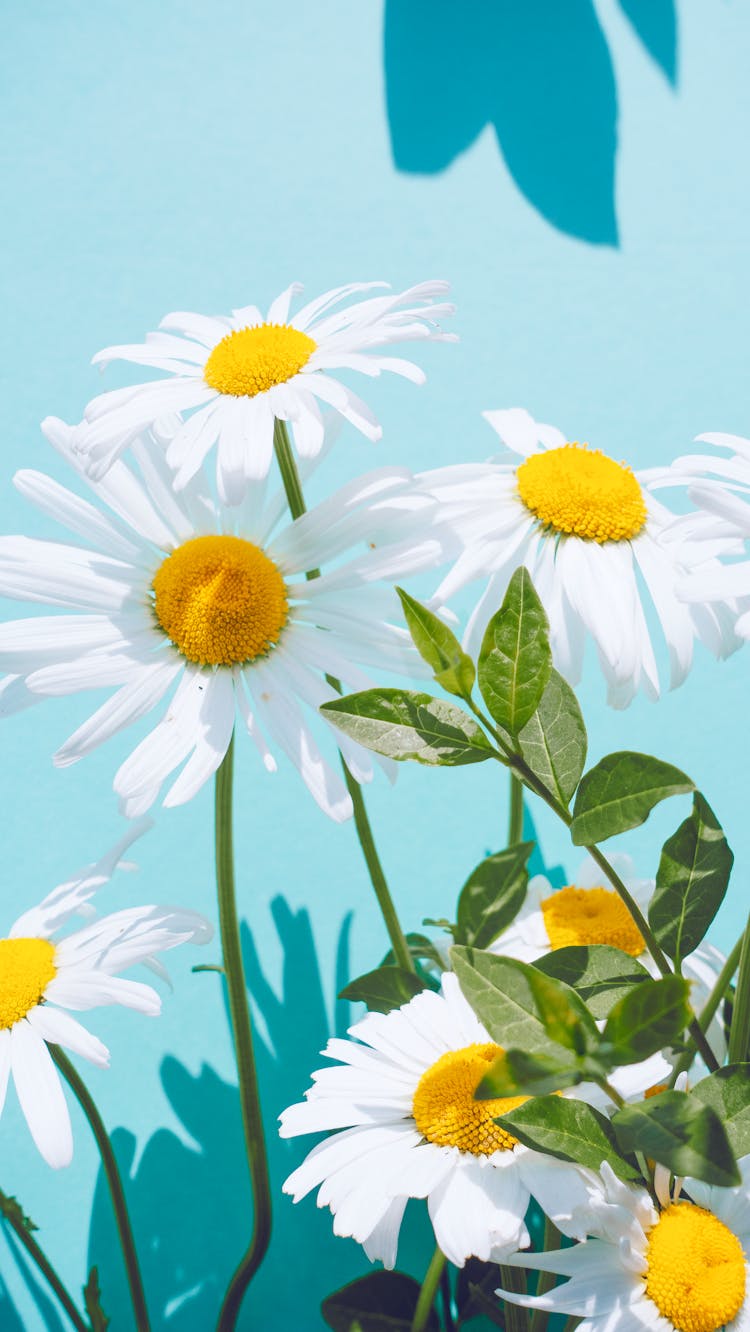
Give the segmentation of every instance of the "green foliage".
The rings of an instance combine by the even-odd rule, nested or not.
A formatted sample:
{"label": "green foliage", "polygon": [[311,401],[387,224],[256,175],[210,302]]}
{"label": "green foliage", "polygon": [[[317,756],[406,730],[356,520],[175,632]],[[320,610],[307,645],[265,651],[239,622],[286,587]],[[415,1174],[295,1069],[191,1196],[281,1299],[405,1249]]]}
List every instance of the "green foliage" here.
{"label": "green foliage", "polygon": [[471,695],[475,678],[475,669],[472,660],[462,649],[458,640],[444,621],[402,589],[397,587],[407,625],[414,643],[420,654],[433,671],[436,682],[448,692],[468,700]]}
{"label": "green foliage", "polygon": [[[403,1273],[378,1270],[359,1278],[326,1298],[321,1305],[322,1318],[334,1332],[388,1332],[409,1332],[420,1292],[419,1283]],[[439,1332],[439,1320],[433,1308],[425,1324],[427,1332]]]}
{"label": "green foliage", "polygon": [[427,982],[404,968],[394,965],[385,965],[361,976],[349,983],[339,994],[338,999],[364,1002],[369,1010],[384,1013],[401,1006],[423,990],[429,988]]}
{"label": "green foliage", "polygon": [[606,945],[561,947],[536,960],[533,965],[547,975],[562,981],[573,989],[586,1004],[595,1019],[606,1018],[615,1003],[625,995],[634,985],[651,979],[649,972],[634,958],[619,949]]}
{"label": "green foliage", "polygon": [[571,1063],[567,1057],[564,1061],[547,1054],[535,1054],[515,1048],[504,1052],[492,1064],[480,1083],[475,1093],[476,1099],[487,1100],[524,1094],[535,1097],[577,1084],[583,1080],[583,1074],[577,1063]]}
{"label": "green foliage", "polygon": [[495,1326],[505,1328],[502,1307],[494,1293],[502,1283],[500,1269],[497,1264],[485,1262],[475,1258],[469,1258],[463,1267],[457,1271],[455,1294],[458,1326],[462,1327],[467,1323],[482,1316],[486,1317]]}
{"label": "green foliage", "polygon": [[577,845],[593,845],[642,824],[656,804],[671,796],[691,792],[695,787],[690,778],[673,766],[644,754],[625,751],[609,754],[582,777],[577,793],[571,830],[572,841]]}
{"label": "green foliage", "polygon": [[690,1094],[704,1104],[711,1107],[721,1118],[731,1147],[736,1157],[740,1158],[750,1153],[750,1064],[736,1064],[723,1067],[702,1080],[693,1087]]}
{"label": "green foliage", "polygon": [[690,1019],[689,986],[683,978],[674,975],[660,980],[645,981],[631,989],[612,1007],[603,1032],[600,1053],[608,1058],[612,1067],[640,1062],[666,1047],[677,1044]]}
{"label": "green foliage", "polygon": [[608,1119],[600,1112],[583,1101],[552,1095],[534,1097],[496,1120],[525,1145],[560,1159],[573,1161],[598,1171],[605,1160],[622,1180],[631,1181],[641,1176],[633,1163],[625,1159],[618,1148],[613,1128]]}
{"label": "green foliage", "polygon": [[468,714],[450,702],[419,693],[393,688],[383,688],[364,691],[333,700],[321,706],[322,713],[346,734],[366,748],[398,761],[412,760],[428,765],[458,766],[483,761],[496,754],[484,733]]}
{"label": "green foliage", "polygon": [[[415,962],[427,962],[433,964],[441,973],[446,967],[445,960],[429,937],[421,933],[411,932],[405,936],[409,951]],[[381,967],[397,965],[395,955],[391,948],[381,961]],[[442,922],[424,922],[439,924]]]}
{"label": "green foliage", "polygon": [[513,574],[500,609],[491,620],[485,633],[478,660],[477,678],[483,698],[494,720],[514,738],[526,726],[539,706],[552,667],[547,618],[527,570],[521,566]]}
{"label": "green foliage", "polygon": [[97,1267],[93,1266],[90,1270],[88,1280],[83,1290],[85,1310],[90,1323],[92,1332],[106,1332],[111,1320],[107,1317],[102,1308],[100,1301],[101,1293],[99,1285]]}
{"label": "green foliage", "polygon": [[649,922],[663,951],[678,963],[695,949],[704,937],[724,898],[731,873],[734,857],[721,828],[711,808],[699,792],[694,792],[692,813],[664,845],[657,873],[656,888],[649,907]]}
{"label": "green foliage", "polygon": [[456,927],[454,932],[455,942],[485,949],[505,930],[515,917],[524,901],[528,882],[527,861],[535,843],[517,843],[504,851],[484,858],[474,869],[464,885],[459,896]]}
{"label": "green foliage", "polygon": [[620,1148],[625,1152],[641,1152],[648,1158],[665,1166],[677,1176],[688,1175],[714,1185],[735,1186],[742,1181],[722,1120],[712,1107],[683,1092],[665,1091],[642,1102],[622,1108],[613,1116],[612,1122]]}
{"label": "green foliage", "polygon": [[587,749],[587,734],[580,708],[573,690],[558,672],[552,669],[537,708],[518,736],[520,754],[534,774],[566,809],[575,792],[585,765]]}
{"label": "green foliage", "polygon": [[38,1230],[37,1226],[34,1222],[23,1210],[17,1199],[13,1196],[9,1196],[0,1191],[0,1215],[18,1230],[25,1230],[29,1235]]}

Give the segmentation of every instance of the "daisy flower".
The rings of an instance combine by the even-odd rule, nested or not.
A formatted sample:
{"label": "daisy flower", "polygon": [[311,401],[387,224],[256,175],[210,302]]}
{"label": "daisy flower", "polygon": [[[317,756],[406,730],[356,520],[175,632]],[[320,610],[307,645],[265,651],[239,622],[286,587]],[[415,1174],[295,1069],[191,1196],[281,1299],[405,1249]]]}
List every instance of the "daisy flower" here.
{"label": "daisy flower", "polygon": [[[714,455],[689,456],[675,460],[674,469],[682,474],[689,487],[690,498],[698,508],[698,513],[678,520],[678,526],[694,539],[711,541],[734,536],[740,541],[740,553],[747,554],[744,544],[750,537],[750,440],[726,433],[708,433],[698,437],[696,442],[709,444],[729,452],[729,457]],[[714,601],[737,597],[744,608],[734,627],[742,639],[750,638],[750,564],[745,558],[728,565],[718,564],[695,572],[681,584],[680,595],[687,601]]]}
{"label": "daisy flower", "polygon": [[167,459],[176,472],[175,485],[181,490],[194,475],[213,446],[217,445],[217,484],[224,502],[239,503],[250,481],[264,478],[271,464],[275,418],[290,421],[299,457],[309,458],[319,454],[325,433],[320,403],[327,404],[374,442],[383,433],[369,407],[330,372],[349,369],[374,377],[387,370],[421,384],[424,372],[411,362],[375,351],[396,342],[453,339],[441,332],[436,322],[455,308],[437,299],[448,291],[447,282],[422,283],[396,295],[379,295],[341,306],[355,294],[388,286],[382,283],[352,284],[324,293],[290,316],[290,302],[303,288],[294,283],[272,302],[265,319],[255,306],[244,307],[223,318],[184,312],[168,314],[142,344],[110,347],[96,354],[94,364],[123,360],[165,372],[168,377],[104,393],[89,403],[75,440],[94,476],[100,478],[136,435],[168,413],[191,413],[169,443]]}
{"label": "daisy flower", "polygon": [[620,1182],[605,1162],[599,1174],[582,1169],[581,1176],[588,1198],[576,1211],[576,1221],[571,1229],[569,1201],[549,1193],[549,1216],[565,1234],[578,1234],[581,1227],[589,1238],[575,1246],[552,1253],[518,1254],[507,1261],[514,1266],[555,1273],[568,1278],[566,1283],[539,1297],[498,1291],[505,1301],[581,1318],[577,1332],[699,1332],[739,1332],[750,1327],[747,1274],[750,1251],[750,1157],[739,1162],[743,1183],[737,1188],[715,1187],[687,1178],[674,1198],[665,1195],[656,1207],[645,1189]]}
{"label": "daisy flower", "polygon": [[[491,945],[489,951],[530,963],[555,949],[574,946],[610,945],[632,956],[657,979],[661,975],[636,924],[619,895],[592,858],[587,857],[579,868],[572,883],[556,890],[543,874],[530,879],[524,903],[511,925]],[[683,960],[683,974],[691,983],[691,1001],[700,1014],[726,959],[714,945],[704,942]],[[615,853],[610,857],[614,868],[645,915],[655,889],[655,879],[637,879],[631,856]],[[710,1043],[720,1061],[726,1053],[722,1022],[715,1016],[709,1028]],[[640,1091],[660,1080],[660,1076],[654,1076]],[[647,1071],[645,1065],[632,1066]]]}
{"label": "daisy flower", "polygon": [[682,484],[680,476],[664,466],[637,473],[586,444],[572,443],[556,428],[535,422],[526,410],[516,409],[483,413],[516,460],[452,466],[422,474],[418,479],[441,503],[443,517],[460,541],[461,553],[437,590],[434,604],[442,605],[465,585],[482,578],[487,584],[467,628],[466,645],[470,654],[478,651],[486,625],[500,605],[513,570],[526,564],[549,617],[551,642],[557,667],[574,684],[580,679],[586,635],[593,639],[608,687],[608,701],[615,707],[626,707],[640,687],[652,700],[659,696],[661,686],[648,618],[654,612],[669,650],[671,688],[681,683],[690,669],[696,637],[720,658],[739,646],[733,628],[736,610],[732,602],[684,604],[675,588],[687,573],[699,567],[717,568],[716,555],[736,549],[736,542],[725,537],[699,543],[670,531],[675,515],[655,498],[655,488]]}
{"label": "daisy flower", "polygon": [[[189,800],[216,770],[227,751],[236,721],[253,738],[268,771],[277,766],[268,742],[290,757],[319,806],[337,821],[349,817],[352,804],[341,777],[319,750],[315,729],[334,751],[339,745],[356,780],[372,777],[370,755],[319,719],[318,706],[337,695],[325,676],[337,677],[353,690],[370,687],[361,665],[404,673],[419,667],[406,630],[386,621],[389,614],[399,617],[393,588],[374,587],[378,579],[394,580],[437,559],[441,545],[425,535],[435,503],[415,491],[407,472],[388,468],[358,479],[294,522],[287,520],[285,501],[256,484],[244,504],[230,509],[213,499],[203,472],[178,497],[174,494],[161,446],[148,437],[133,444],[139,475],[119,460],[99,483],[88,480],[99,506],[84,500],[44,474],[23,470],[14,480],[21,493],[83,540],[79,545],[17,537],[0,538],[0,594],[74,611],[0,624],[0,667],[13,673],[0,685],[0,716],[45,697],[114,686],[117,690],[71,735],[54,756],[57,766],[68,765],[150,712],[174,689],[164,716],[121,766],[113,782],[127,817],[141,815],[152,805],[166,779],[185,763],[163,802],[173,806]],[[49,418],[44,432],[60,454],[82,472],[67,426]],[[333,567],[307,582],[305,574],[333,561]]]}
{"label": "daisy flower", "polygon": [[[388,1269],[394,1266],[401,1222],[408,1198],[426,1199],[437,1242],[449,1260],[461,1267],[469,1256],[496,1261],[530,1242],[524,1221],[530,1195],[520,1173],[521,1158],[531,1154],[494,1120],[528,1098],[524,1096],[483,1101],[474,1100],[475,1089],[502,1048],[493,1043],[462,994],[454,974],[442,976],[441,992],[425,991],[389,1014],[370,1013],[348,1031],[353,1040],[331,1039],[323,1053],[337,1064],[316,1073],[305,1102],[291,1106],[280,1116],[282,1138],[325,1131],[332,1134],[316,1146],[282,1186],[297,1201],[318,1187],[317,1204],[331,1208],[334,1233],[358,1240],[371,1260],[380,1259]],[[566,1176],[576,1169],[565,1165],[555,1175],[564,1189]]]}
{"label": "daisy flower", "polygon": [[24,913],[0,941],[0,1110],[2,1114],[11,1073],[22,1111],[36,1146],[47,1163],[55,1169],[69,1164],[73,1153],[71,1123],[60,1080],[47,1045],[61,1046],[103,1068],[109,1065],[109,1050],[70,1014],[114,1003],[151,1016],[160,1013],[161,999],[149,985],[121,977],[119,973],[141,962],[163,971],[154,955],[186,942],[207,943],[214,932],[208,921],[195,912],[162,906],[131,907],[94,920],[73,932],[60,934],[73,915],[93,916],[90,900],[117,868],[134,868],[121,862],[122,853],[145,828],[137,823],[109,854],[52,891],[39,905]]}

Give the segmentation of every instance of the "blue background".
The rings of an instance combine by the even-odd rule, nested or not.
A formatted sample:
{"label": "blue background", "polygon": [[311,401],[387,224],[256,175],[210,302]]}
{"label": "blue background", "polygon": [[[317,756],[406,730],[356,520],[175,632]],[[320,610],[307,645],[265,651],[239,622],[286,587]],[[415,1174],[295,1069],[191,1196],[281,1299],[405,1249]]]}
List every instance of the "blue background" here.
{"label": "blue background", "polygon": [[[419,349],[430,380],[421,391],[399,380],[360,384],[385,426],[378,447],[346,429],[316,483],[319,494],[379,462],[423,467],[487,457],[496,444],[480,410],[516,404],[638,467],[670,460],[702,430],[750,431],[747,407],[749,12],[736,0],[672,6],[671,0],[391,0],[260,3],[41,0],[5,5],[2,111],[5,201],[0,220],[4,281],[2,529],[53,535],[10,487],[15,468],[34,465],[62,475],[37,429],[48,412],[75,421],[102,382],[88,360],[102,345],[139,340],[170,309],[218,312],[252,301],[265,305],[290,279],[303,279],[309,295],[346,281],[385,278],[398,287],[438,275],[453,282],[460,344]],[[276,1190],[275,1236],[270,1258],[246,1303],[243,1326],[317,1330],[319,1298],[367,1266],[353,1242],[332,1239],[329,1214],[280,1196],[278,1185],[306,1148],[275,1139],[275,1114],[303,1092],[329,1030],[348,1021],[336,987],[377,962],[387,945],[351,829],[327,822],[287,768],[272,780],[240,745],[237,804],[241,894],[256,1015],[263,1035],[262,1075]],[[86,1076],[134,1174],[129,1187],[157,1332],[199,1332],[212,1325],[219,1295],[246,1241],[250,1222],[225,1017],[216,976],[189,971],[219,954],[174,953],[174,988],[158,1021],[121,1011],[95,1013],[90,1026],[112,1047],[112,1070]],[[108,787],[132,734],[65,772],[52,769],[51,752],[94,705],[87,696],[48,703],[3,723],[3,920],[8,922],[120,834]],[[747,651],[720,666],[700,650],[688,683],[655,706],[637,702],[626,715],[608,712],[594,661],[581,689],[595,756],[623,746],[654,751],[683,767],[700,783],[722,819],[739,859],[731,897],[713,933],[725,947],[742,921],[750,838],[746,781]],[[454,771],[403,770],[395,793],[382,782],[367,799],[404,925],[417,929],[424,915],[452,914],[458,887],[482,854],[503,844],[506,794],[501,778],[483,768]],[[11,1092],[0,1131],[0,1187],[20,1197],[70,1288],[80,1289],[90,1262],[97,1262],[113,1332],[131,1332],[127,1298],[88,1130],[74,1109],[75,1163],[53,1175],[35,1154]],[[164,814],[137,850],[142,872],[113,883],[101,907],[162,899],[213,911],[210,791],[185,808]],[[0,1236],[0,1323],[11,1332],[64,1325]],[[654,872],[661,842],[685,812],[675,801],[626,842],[643,875]],[[577,865],[560,829],[539,812],[538,827],[546,864]],[[420,1273],[427,1253],[418,1220],[408,1226],[401,1265]]]}

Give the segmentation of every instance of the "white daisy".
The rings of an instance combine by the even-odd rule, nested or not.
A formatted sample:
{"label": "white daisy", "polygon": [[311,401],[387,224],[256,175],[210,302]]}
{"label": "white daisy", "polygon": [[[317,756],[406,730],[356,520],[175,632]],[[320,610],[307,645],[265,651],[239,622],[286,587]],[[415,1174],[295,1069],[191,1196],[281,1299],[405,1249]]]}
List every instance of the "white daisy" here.
{"label": "white daisy", "polygon": [[556,1273],[570,1280],[539,1298],[499,1290],[501,1297],[516,1304],[581,1318],[577,1332],[716,1332],[721,1328],[742,1332],[750,1327],[747,1274],[750,1254],[750,1157],[739,1162],[743,1180],[738,1188],[718,1188],[687,1178],[682,1183],[682,1191],[674,1200],[665,1195],[657,1209],[645,1189],[621,1183],[605,1163],[600,1174],[581,1170],[582,1196],[571,1210],[570,1200],[549,1190],[548,1213],[565,1235],[590,1235],[583,1243],[554,1253],[518,1254],[509,1260],[511,1265]]}
{"label": "white daisy", "polygon": [[725,537],[698,543],[671,531],[675,516],[652,493],[657,487],[682,484],[679,475],[665,466],[636,473],[597,450],[569,441],[557,428],[535,422],[524,409],[483,413],[505,445],[523,460],[454,466],[425,473],[417,480],[441,501],[443,518],[460,540],[462,552],[436,592],[435,604],[442,605],[461,588],[479,578],[488,580],[465,635],[468,652],[477,652],[488,621],[500,605],[513,569],[527,565],[548,615],[555,664],[573,684],[580,678],[586,634],[594,639],[612,706],[625,707],[641,687],[651,699],[660,696],[660,681],[643,592],[659,622],[669,650],[671,687],[681,684],[690,668],[695,638],[702,640],[717,657],[725,656],[739,644],[733,629],[736,610],[731,601],[687,606],[677,595],[676,584],[694,567],[715,567],[715,556],[736,549],[736,542]]}
{"label": "white daisy", "polygon": [[[745,542],[750,539],[750,440],[726,433],[708,433],[697,437],[697,441],[730,451],[730,456],[712,455],[689,456],[675,460],[673,467],[689,485],[690,498],[698,508],[697,513],[678,520],[674,527],[698,542],[735,537],[740,541],[740,552],[746,555]],[[687,601],[715,601],[733,597],[738,599],[744,610],[734,626],[741,639],[750,637],[750,563],[746,558],[727,565],[715,564],[695,572],[680,585],[680,595]]]}
{"label": "white daisy", "polygon": [[166,372],[169,377],[105,393],[90,402],[75,440],[95,477],[100,477],[133,439],[167,413],[192,413],[170,442],[167,457],[176,472],[175,484],[180,490],[197,471],[213,446],[217,444],[217,480],[220,496],[228,503],[240,502],[249,481],[266,477],[272,459],[274,418],[291,421],[298,455],[307,459],[319,453],[325,432],[319,402],[329,405],[373,441],[383,433],[369,407],[329,372],[352,369],[373,377],[387,370],[422,384],[425,374],[410,361],[374,353],[374,349],[405,341],[450,339],[436,324],[442,316],[453,314],[454,306],[434,300],[448,291],[447,282],[425,282],[396,295],[378,295],[341,308],[341,302],[360,292],[388,286],[382,283],[352,284],[324,293],[290,317],[290,300],[303,289],[294,283],[272,302],[265,319],[255,305],[237,309],[228,317],[212,317],[184,312],[168,314],[142,344],[106,348],[93,358],[99,365],[120,359]]}
{"label": "white daisy", "polygon": [[196,912],[161,906],[132,907],[107,915],[59,938],[59,933],[74,914],[93,915],[89,900],[118,867],[128,867],[119,860],[126,848],[144,829],[137,823],[115,848],[99,861],[51,892],[39,905],[24,913],[0,941],[0,1114],[4,1106],[10,1074],[33,1140],[46,1162],[55,1169],[70,1164],[73,1147],[70,1119],[60,1080],[46,1044],[61,1046],[101,1067],[109,1066],[109,1050],[65,1010],[81,1011],[115,1003],[151,1016],[159,1014],[162,1001],[151,986],[121,977],[119,973],[139,963],[159,965],[153,955],[186,942],[207,943],[214,932],[208,921]]}
{"label": "white daisy", "polygon": [[[119,460],[101,481],[88,483],[110,513],[87,502],[43,474],[23,470],[14,479],[20,492],[83,539],[81,544],[64,544],[21,537],[0,538],[0,594],[75,611],[0,624],[0,667],[13,673],[0,687],[0,716],[45,697],[116,685],[117,691],[61,746],[54,759],[60,767],[71,763],[152,710],[177,686],[164,716],[120,767],[113,784],[130,818],[150,808],[166,778],[187,760],[163,803],[174,806],[190,799],[218,767],[230,742],[237,714],[271,772],[277,765],[263,734],[291,759],[320,807],[338,821],[351,814],[351,802],[341,777],[317,747],[314,729],[333,747],[340,746],[352,774],[361,782],[372,777],[371,756],[320,719],[317,708],[336,694],[326,674],[355,690],[370,687],[361,665],[404,673],[420,667],[405,629],[386,622],[389,613],[400,619],[394,591],[372,585],[379,579],[395,580],[437,559],[440,545],[424,535],[435,503],[415,491],[404,469],[385,469],[357,479],[293,523],[287,520],[284,498],[265,499],[265,486],[256,484],[243,505],[229,509],[213,500],[203,471],[176,497],[161,446],[146,438],[132,445],[140,476]],[[49,418],[44,433],[59,452],[80,471],[68,426]],[[309,582],[304,574],[325,564],[334,566]]]}
{"label": "white daisy", "polygon": [[[461,993],[455,975],[445,973],[440,992],[423,991],[404,1006],[385,1015],[370,1013],[348,1031],[353,1040],[331,1039],[323,1054],[339,1063],[316,1073],[305,1102],[289,1107],[281,1116],[281,1137],[336,1130],[313,1150],[282,1186],[296,1201],[318,1187],[317,1205],[330,1207],[334,1232],[360,1242],[371,1260],[379,1259],[390,1269],[395,1263],[401,1221],[408,1198],[426,1198],[437,1242],[450,1261],[461,1266],[469,1256],[498,1261],[530,1241],[523,1221],[530,1197],[520,1175],[520,1159],[531,1154],[494,1121],[528,1097],[476,1101],[473,1093],[501,1049],[493,1043]],[[555,1177],[562,1181],[576,1168],[564,1165]]]}
{"label": "white daisy", "polygon": [[[514,921],[490,946],[490,951],[530,963],[555,949],[574,946],[607,945],[617,948],[635,958],[657,979],[661,975],[636,924],[619,895],[593,859],[587,856],[570,884],[555,890],[544,875],[533,876],[529,882],[526,899]],[[714,945],[704,942],[683,960],[683,974],[691,983],[691,1003],[700,1015],[726,959]],[[612,865],[645,915],[655,889],[654,879],[637,879],[633,862],[629,855],[615,853],[610,857]],[[727,1051],[720,1017],[714,1017],[709,1029],[710,1042],[720,1062]],[[657,1074],[639,1088],[641,1092],[662,1078]],[[646,1064],[634,1066],[645,1077],[649,1077]]]}

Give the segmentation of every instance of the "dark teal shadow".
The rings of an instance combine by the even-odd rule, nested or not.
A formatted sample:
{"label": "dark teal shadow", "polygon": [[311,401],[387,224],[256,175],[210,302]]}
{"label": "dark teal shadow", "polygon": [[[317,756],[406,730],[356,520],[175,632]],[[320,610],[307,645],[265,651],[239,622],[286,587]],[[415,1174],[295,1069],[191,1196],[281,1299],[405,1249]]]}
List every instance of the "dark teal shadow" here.
{"label": "dark teal shadow", "polygon": [[[407,173],[434,174],[445,170],[491,124],[509,172],[528,201],[558,230],[594,244],[618,246],[618,230],[615,206],[615,166],[617,143],[617,97],[612,60],[592,0],[450,0],[386,0],[384,53],[387,109],[395,167]],[[673,83],[676,79],[677,29],[674,0],[621,0],[622,8],[649,53]]]}

